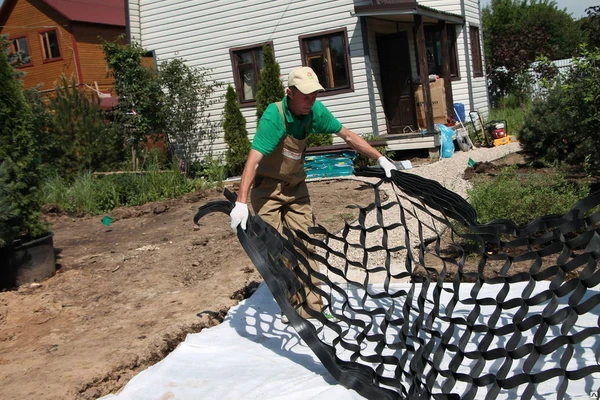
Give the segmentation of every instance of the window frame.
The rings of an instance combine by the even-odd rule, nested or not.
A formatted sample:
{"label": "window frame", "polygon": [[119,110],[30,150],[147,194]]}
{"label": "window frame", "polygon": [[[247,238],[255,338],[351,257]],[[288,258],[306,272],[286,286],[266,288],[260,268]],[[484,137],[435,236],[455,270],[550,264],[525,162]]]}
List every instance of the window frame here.
{"label": "window frame", "polygon": [[[450,57],[449,63],[450,65],[450,75],[451,81],[457,81],[461,80],[457,44],[457,34],[456,29],[457,25],[449,24],[447,25],[449,53]],[[441,33],[442,27],[436,24],[437,25],[425,25],[424,30],[426,48],[428,43],[428,36],[434,35],[437,33]],[[417,61],[417,73],[419,73],[419,64]],[[452,71],[453,64],[456,70]],[[415,48],[416,46],[416,34],[415,36]],[[440,47],[441,45],[441,35],[440,37]],[[434,71],[429,71],[430,75]]]}
{"label": "window frame", "polygon": [[[60,34],[56,28],[51,29],[40,31],[38,33],[40,40],[41,51],[42,55],[43,63],[49,63],[63,60],[63,53],[62,48],[60,42]],[[48,58],[45,56],[47,55],[46,51],[45,42],[44,44],[45,36],[50,32],[54,32],[56,36],[56,41],[59,54],[58,57]],[[50,47],[50,43],[48,38],[48,47]],[[50,48],[47,49],[50,50]]]}
{"label": "window frame", "polygon": [[[234,85],[240,107],[243,108],[256,106],[256,99],[246,100],[243,96],[243,90],[242,83],[240,79],[238,57],[236,57],[236,53],[251,51],[255,49],[261,49],[261,53],[264,45],[269,45],[274,49],[273,41],[267,41],[258,44],[248,45],[229,49],[234,81]],[[253,63],[252,67],[257,83],[260,71],[253,55]]]}
{"label": "window frame", "polygon": [[9,40],[11,44],[11,49],[15,52],[12,54],[14,54],[20,51],[15,45],[16,42],[17,44],[19,39],[25,39],[25,40],[27,47],[27,54],[29,58],[29,62],[18,65],[17,68],[19,68],[33,66],[33,63],[31,55],[31,49],[27,35],[23,35],[19,36],[16,36],[9,39]]}
{"label": "window frame", "polygon": [[[332,88],[328,87],[329,81],[323,82],[320,77],[320,84],[325,88],[325,92],[319,92],[318,97],[354,92],[354,85],[351,62],[350,52],[347,28],[342,28],[318,32],[299,36],[299,41],[301,57],[303,66],[309,66],[308,60],[310,55],[305,49],[305,44],[310,40],[318,38],[324,39],[324,38],[336,35],[340,35],[343,41],[344,55],[344,65],[346,70],[348,85],[337,88]],[[320,75],[320,71],[314,71],[319,75]]]}
{"label": "window frame", "polygon": [[480,36],[480,31],[478,26],[469,25],[469,36],[471,52],[471,57],[474,77],[484,77],[483,64]]}

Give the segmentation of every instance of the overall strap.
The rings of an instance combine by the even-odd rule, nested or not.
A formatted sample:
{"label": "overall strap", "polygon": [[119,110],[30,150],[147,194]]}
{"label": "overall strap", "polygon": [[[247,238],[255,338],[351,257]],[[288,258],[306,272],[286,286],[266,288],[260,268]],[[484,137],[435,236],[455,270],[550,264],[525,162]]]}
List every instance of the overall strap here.
{"label": "overall strap", "polygon": [[283,120],[286,132],[287,134],[287,121],[283,110],[282,101],[280,101],[275,103]]}

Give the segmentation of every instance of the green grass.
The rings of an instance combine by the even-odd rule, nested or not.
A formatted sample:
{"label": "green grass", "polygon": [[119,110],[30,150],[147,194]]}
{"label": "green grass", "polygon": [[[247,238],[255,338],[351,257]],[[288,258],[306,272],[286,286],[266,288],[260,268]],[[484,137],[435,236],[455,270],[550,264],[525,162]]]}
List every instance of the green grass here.
{"label": "green grass", "polygon": [[134,206],[175,197],[211,187],[212,184],[202,179],[191,179],[187,178],[177,170],[165,170],[151,169],[147,171],[102,175],[87,173],[79,176],[71,183],[57,175],[46,178],[42,188],[44,203],[49,204],[56,204],[66,211],[84,213],[93,215],[107,212],[118,206]]}
{"label": "green grass", "polygon": [[505,107],[495,108],[490,110],[488,117],[486,122],[497,120],[505,120],[507,127],[507,135],[513,135],[518,137],[518,133],[523,126],[527,113],[529,112],[530,106],[526,105],[525,106],[513,108]]}
{"label": "green grass", "polygon": [[589,188],[569,182],[559,170],[549,174],[532,174],[525,176],[517,174],[515,166],[509,166],[502,169],[499,175],[490,179],[485,179],[474,183],[474,187],[468,191],[469,201],[478,213],[478,223],[485,223],[495,219],[510,219],[518,225],[522,226],[541,216],[551,214],[563,214],[572,208],[575,203],[589,194]]}

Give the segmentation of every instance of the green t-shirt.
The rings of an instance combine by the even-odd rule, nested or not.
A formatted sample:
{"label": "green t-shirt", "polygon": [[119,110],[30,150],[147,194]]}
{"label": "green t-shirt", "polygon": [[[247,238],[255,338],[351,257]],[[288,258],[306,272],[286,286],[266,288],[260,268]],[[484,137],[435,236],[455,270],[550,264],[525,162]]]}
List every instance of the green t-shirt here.
{"label": "green t-shirt", "polygon": [[[309,133],[332,134],[339,133],[343,126],[320,101],[316,100],[309,114],[299,118],[292,115],[287,106],[287,95],[282,102],[283,111],[287,121],[287,133],[297,139],[304,139],[306,134],[307,127],[310,126]],[[286,134],[285,125],[278,108],[276,104],[272,103],[267,108],[259,121],[258,127],[252,143],[252,148],[267,156],[272,153]]]}

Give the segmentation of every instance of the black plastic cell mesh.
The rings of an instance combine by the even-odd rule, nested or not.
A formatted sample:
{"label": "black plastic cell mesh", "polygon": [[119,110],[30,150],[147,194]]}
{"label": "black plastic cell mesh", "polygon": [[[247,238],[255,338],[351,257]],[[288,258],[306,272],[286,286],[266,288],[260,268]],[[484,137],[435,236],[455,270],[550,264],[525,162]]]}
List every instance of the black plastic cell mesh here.
{"label": "black plastic cell mesh", "polygon": [[[369,399],[494,399],[499,397],[531,399],[549,392],[559,400],[569,393],[570,382],[582,380],[585,392],[596,391],[600,383],[600,304],[598,259],[600,255],[600,192],[582,200],[564,215],[551,215],[539,218],[521,229],[506,219],[478,225],[476,212],[464,199],[434,181],[394,170],[390,184],[380,169],[362,169],[357,174],[383,179],[373,186],[374,204],[359,210],[359,218],[337,233],[328,232],[322,227],[314,227],[311,237],[286,231],[281,235],[257,216],[250,217],[246,232],[238,227],[238,238],[293,327],[339,383]],[[292,294],[305,292],[306,288],[319,292],[334,320],[305,308],[315,319],[301,318],[288,300]],[[230,213],[236,196],[227,192],[228,200],[213,202],[201,206],[193,221],[213,211]],[[321,270],[312,272],[322,284],[315,286],[306,272],[306,242],[314,246],[313,256]]]}

